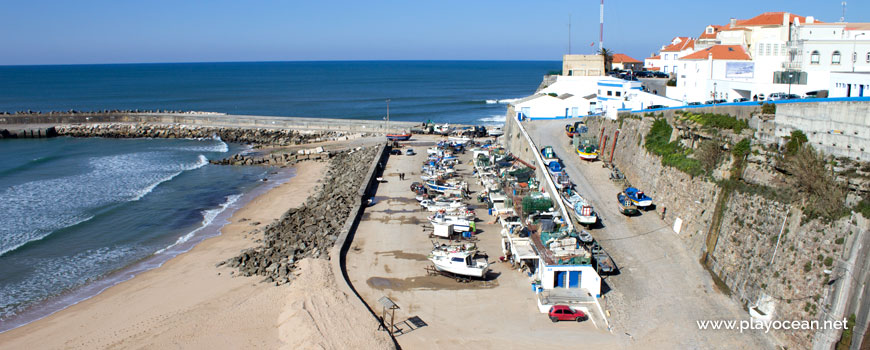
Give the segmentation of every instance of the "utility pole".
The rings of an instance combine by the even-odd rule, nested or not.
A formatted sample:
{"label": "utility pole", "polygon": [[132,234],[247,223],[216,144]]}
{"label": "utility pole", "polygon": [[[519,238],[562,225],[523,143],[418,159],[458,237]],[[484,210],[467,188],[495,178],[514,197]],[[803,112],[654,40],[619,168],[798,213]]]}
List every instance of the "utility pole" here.
{"label": "utility pole", "polygon": [[604,49],[603,43],[603,39],[604,19],[604,0],[601,0],[600,5],[600,28],[599,47],[599,51]]}
{"label": "utility pole", "polygon": [[570,56],[571,52],[571,16],[569,13],[568,26],[568,53]]}

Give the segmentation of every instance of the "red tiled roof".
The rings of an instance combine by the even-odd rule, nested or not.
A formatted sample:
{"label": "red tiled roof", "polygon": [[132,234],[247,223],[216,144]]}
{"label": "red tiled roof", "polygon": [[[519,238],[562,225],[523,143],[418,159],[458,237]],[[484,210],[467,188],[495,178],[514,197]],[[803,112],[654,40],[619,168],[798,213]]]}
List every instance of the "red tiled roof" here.
{"label": "red tiled roof", "polygon": [[[785,12],[766,12],[747,20],[737,20],[737,25],[744,26],[753,26],[776,25],[782,25]],[[795,18],[799,19],[801,23],[806,23],[806,19],[805,17],[793,14],[789,14],[789,24],[794,23]]]}
{"label": "red tiled roof", "polygon": [[659,51],[664,52],[679,52],[689,48],[694,48],[694,40],[689,38],[684,38],[680,37],[681,41],[675,44],[669,45]]}
{"label": "red tiled roof", "polygon": [[645,67],[644,69],[648,71],[659,71],[660,69],[660,67]]}
{"label": "red tiled roof", "polygon": [[612,55],[612,63],[641,63],[641,61],[639,61],[631,57],[624,54],[618,53],[616,53]]}
{"label": "red tiled roof", "polygon": [[751,58],[741,45],[715,45],[680,58],[683,60],[706,60],[710,54],[713,60],[750,60]]}
{"label": "red tiled roof", "polygon": [[716,34],[717,32],[729,27],[728,25],[724,26],[716,25],[711,25],[709,26],[714,28],[714,29],[713,33],[709,34],[707,32],[705,27],[705,29],[703,33],[699,36],[699,39],[714,39],[716,38]]}
{"label": "red tiled roof", "polygon": [[646,59],[661,59],[661,55],[654,55],[656,56],[652,56]]}

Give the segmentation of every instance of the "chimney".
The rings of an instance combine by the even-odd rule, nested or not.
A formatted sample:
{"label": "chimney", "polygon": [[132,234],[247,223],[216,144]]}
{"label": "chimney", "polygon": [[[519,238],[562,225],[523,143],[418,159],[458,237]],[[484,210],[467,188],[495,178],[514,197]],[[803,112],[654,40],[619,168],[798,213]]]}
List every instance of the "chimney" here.
{"label": "chimney", "polygon": [[730,18],[730,20],[729,24],[731,28],[736,27],[736,25],[737,19],[735,18]]}
{"label": "chimney", "polygon": [[783,26],[789,26],[790,22],[790,15],[788,12],[784,12],[783,15]]}
{"label": "chimney", "polygon": [[814,17],[812,16],[807,16],[806,19],[806,23],[809,24],[813,24],[814,22]]}

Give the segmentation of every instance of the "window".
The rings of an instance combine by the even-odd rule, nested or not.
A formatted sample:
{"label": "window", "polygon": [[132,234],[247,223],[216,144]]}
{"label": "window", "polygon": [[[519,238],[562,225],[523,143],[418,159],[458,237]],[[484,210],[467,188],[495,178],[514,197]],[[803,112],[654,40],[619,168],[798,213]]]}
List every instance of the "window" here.
{"label": "window", "polygon": [[607,92],[607,96],[612,96],[612,91],[608,90]]}
{"label": "window", "polygon": [[782,56],[786,56],[787,54],[787,46],[786,44],[782,44],[781,47],[780,55]]}
{"label": "window", "polygon": [[664,66],[663,69],[663,73],[668,73],[668,66]]}
{"label": "window", "polygon": [[834,53],[832,55],[831,63],[834,64],[839,65],[840,63],[841,56],[839,51],[834,51]]}
{"label": "window", "polygon": [[620,91],[616,91],[615,94],[615,96],[619,97],[621,96],[621,92]]}
{"label": "window", "polygon": [[779,44],[773,44],[773,55],[777,55],[779,51]]}
{"label": "window", "polygon": [[869,63],[870,63],[870,52],[868,52],[866,56],[866,62]]}
{"label": "window", "polygon": [[770,56],[771,54],[771,50],[772,44],[763,44],[765,48],[765,56]]}
{"label": "window", "polygon": [[820,55],[818,51],[813,51],[811,54],[810,59],[810,63],[813,64],[819,64],[820,59]]}
{"label": "window", "polygon": [[713,34],[714,28],[712,27],[707,27],[706,33],[709,34]]}
{"label": "window", "polygon": [[672,68],[672,73],[676,74],[677,72],[677,67],[679,66],[675,65]]}

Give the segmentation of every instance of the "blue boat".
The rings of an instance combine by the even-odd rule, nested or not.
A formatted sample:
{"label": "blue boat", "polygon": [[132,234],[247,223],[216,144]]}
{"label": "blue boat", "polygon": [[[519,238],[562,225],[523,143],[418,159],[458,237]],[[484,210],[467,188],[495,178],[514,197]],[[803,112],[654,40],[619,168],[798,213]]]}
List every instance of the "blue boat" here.
{"label": "blue boat", "polygon": [[619,211],[624,215],[630,216],[638,213],[638,210],[631,200],[624,192],[620,192],[617,196],[617,203]]}
{"label": "blue boat", "polygon": [[646,207],[651,206],[653,202],[651,198],[636,188],[633,187],[629,187],[624,190],[624,192],[631,201],[635,206],[643,208]]}

